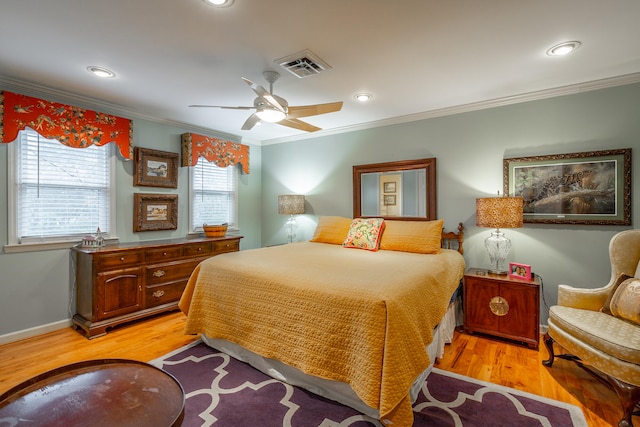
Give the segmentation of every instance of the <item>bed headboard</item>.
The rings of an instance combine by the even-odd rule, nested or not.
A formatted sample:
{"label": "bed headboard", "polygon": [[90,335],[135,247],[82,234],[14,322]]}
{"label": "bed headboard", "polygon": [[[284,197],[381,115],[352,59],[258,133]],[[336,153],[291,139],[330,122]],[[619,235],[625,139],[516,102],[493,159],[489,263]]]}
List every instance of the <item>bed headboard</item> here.
{"label": "bed headboard", "polygon": [[443,229],[442,235],[441,246],[443,248],[449,249],[453,249],[457,250],[460,254],[464,254],[463,243],[464,238],[463,223],[459,223],[457,230],[457,232],[453,231],[447,232]]}

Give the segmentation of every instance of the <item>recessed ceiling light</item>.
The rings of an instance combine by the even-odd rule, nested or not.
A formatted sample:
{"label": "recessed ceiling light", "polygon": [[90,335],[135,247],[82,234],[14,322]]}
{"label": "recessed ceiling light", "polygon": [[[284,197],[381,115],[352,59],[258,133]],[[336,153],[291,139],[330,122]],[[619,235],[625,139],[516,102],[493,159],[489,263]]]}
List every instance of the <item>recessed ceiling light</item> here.
{"label": "recessed ceiling light", "polygon": [[373,95],[368,93],[359,93],[354,96],[354,98],[359,102],[360,102],[364,103],[370,101],[373,97]]}
{"label": "recessed ceiling light", "polygon": [[103,78],[112,78],[116,76],[116,74],[112,71],[103,67],[95,66],[91,66],[87,67],[88,71],[97,76]]}
{"label": "recessed ceiling light", "polygon": [[570,53],[582,45],[579,41],[570,41],[568,42],[561,43],[552,47],[547,50],[547,55],[552,56],[562,56],[566,55]]}
{"label": "recessed ceiling light", "polygon": [[211,6],[218,7],[228,7],[232,5],[234,1],[235,0],[203,0],[205,3]]}

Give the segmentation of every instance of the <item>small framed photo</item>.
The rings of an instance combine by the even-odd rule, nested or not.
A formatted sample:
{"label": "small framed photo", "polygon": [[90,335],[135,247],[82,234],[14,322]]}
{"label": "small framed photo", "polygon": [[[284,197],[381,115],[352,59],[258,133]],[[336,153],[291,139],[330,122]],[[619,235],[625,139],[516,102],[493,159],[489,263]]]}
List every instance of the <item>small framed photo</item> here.
{"label": "small framed photo", "polygon": [[384,182],[384,193],[395,193],[396,191],[396,182]]}
{"label": "small framed photo", "polygon": [[531,269],[530,265],[515,263],[511,262],[509,265],[509,275],[511,278],[527,280],[531,280],[532,276]]}
{"label": "small framed photo", "polygon": [[177,183],[179,155],[180,154],[149,149],[138,147],[134,147],[134,186],[164,187],[169,188],[177,188]]}
{"label": "small framed photo", "polygon": [[387,206],[395,206],[396,204],[396,196],[394,195],[384,195],[384,205]]}
{"label": "small framed photo", "polygon": [[134,193],[134,219],[133,224],[134,232],[165,230],[173,230],[177,229],[178,208],[178,194],[158,194]]}

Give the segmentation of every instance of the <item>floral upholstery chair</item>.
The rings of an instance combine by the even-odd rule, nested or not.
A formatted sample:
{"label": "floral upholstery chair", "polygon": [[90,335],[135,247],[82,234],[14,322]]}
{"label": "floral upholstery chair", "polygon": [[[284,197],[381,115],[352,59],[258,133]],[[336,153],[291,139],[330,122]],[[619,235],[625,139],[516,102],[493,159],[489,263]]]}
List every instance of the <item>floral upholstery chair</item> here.
{"label": "floral upholstery chair", "polygon": [[[609,251],[611,266],[611,279],[606,286],[595,289],[582,289],[559,284],[558,293],[558,304],[550,308],[548,324],[549,329],[544,339],[550,358],[542,363],[551,368],[555,357],[571,360],[611,386],[615,391],[622,404],[623,416],[618,425],[622,427],[632,426],[632,416],[640,397],[640,229],[633,229],[618,233],[610,240]],[[571,354],[554,354],[554,341]]]}

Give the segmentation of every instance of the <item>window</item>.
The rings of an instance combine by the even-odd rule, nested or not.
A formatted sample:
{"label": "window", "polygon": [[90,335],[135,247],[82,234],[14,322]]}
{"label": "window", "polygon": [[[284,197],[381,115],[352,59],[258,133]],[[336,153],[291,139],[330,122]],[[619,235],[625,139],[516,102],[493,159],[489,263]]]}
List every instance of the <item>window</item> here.
{"label": "window", "polygon": [[202,224],[220,224],[227,223],[229,228],[237,228],[237,183],[238,169],[234,166],[222,168],[200,157],[197,164],[190,169],[191,224],[190,226],[191,232],[202,232]]}
{"label": "window", "polygon": [[30,129],[25,129],[19,133],[18,139],[10,145],[10,166],[9,179],[11,186],[9,198],[11,204],[10,211],[10,244],[46,243],[68,241],[79,241],[84,235],[95,233],[98,226],[106,237],[114,235],[112,216],[115,210],[113,169],[115,165],[112,144],[79,149],[67,147],[56,140],[46,139]]}

